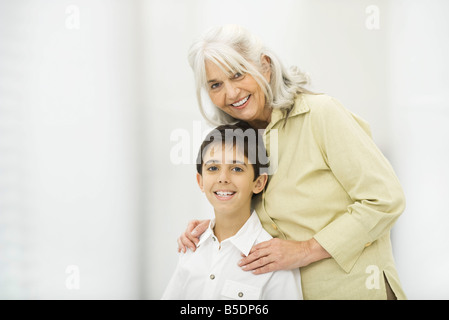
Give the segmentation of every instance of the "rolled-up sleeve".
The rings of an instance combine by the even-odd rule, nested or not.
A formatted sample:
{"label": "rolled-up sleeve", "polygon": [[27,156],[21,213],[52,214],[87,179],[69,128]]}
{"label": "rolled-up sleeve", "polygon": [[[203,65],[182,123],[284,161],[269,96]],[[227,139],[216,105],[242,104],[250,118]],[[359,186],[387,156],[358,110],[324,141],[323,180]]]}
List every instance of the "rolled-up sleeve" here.
{"label": "rolled-up sleeve", "polygon": [[365,122],[354,115],[346,109],[334,98],[329,98],[328,102],[315,109],[312,118],[314,136],[320,147],[324,159],[335,177],[353,201],[353,204],[349,205],[346,212],[338,217],[313,236],[332,256],[345,272],[349,272],[364,249],[385,233],[389,231],[394,223],[404,210],[405,206],[405,198],[402,188],[392,167],[388,161],[372,140],[368,126]]}

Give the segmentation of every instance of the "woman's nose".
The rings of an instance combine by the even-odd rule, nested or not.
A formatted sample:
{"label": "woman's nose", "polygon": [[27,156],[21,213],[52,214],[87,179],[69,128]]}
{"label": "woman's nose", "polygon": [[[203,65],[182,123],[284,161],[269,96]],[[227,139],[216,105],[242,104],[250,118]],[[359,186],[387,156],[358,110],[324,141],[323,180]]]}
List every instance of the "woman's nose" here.
{"label": "woman's nose", "polygon": [[229,82],[226,86],[226,92],[228,100],[230,103],[234,103],[237,98],[239,97],[240,89],[237,85],[231,82]]}

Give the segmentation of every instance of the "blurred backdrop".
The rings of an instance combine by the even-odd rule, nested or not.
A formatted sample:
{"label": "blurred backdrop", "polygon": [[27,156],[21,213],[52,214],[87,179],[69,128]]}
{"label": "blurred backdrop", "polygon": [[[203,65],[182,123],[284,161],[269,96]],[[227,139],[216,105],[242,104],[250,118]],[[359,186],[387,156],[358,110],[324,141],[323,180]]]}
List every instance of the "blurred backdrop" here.
{"label": "blurred backdrop", "polygon": [[189,0],[70,0],[0,0],[0,299],[159,299],[174,269],[177,259],[177,238],[190,219],[211,217],[213,211],[196,185],[194,159],[203,134],[210,129],[203,121],[197,108],[193,78],[187,59],[188,46],[208,27],[229,23],[242,24],[261,37],[287,65],[296,65],[309,73],[312,80],[311,89],[337,97],[348,109],[369,121],[376,142],[394,167],[406,193],[408,207],[393,228],[392,239],[400,279],[409,299],[449,299],[449,211],[446,201],[449,195],[449,22],[449,3],[444,0],[313,0]]}

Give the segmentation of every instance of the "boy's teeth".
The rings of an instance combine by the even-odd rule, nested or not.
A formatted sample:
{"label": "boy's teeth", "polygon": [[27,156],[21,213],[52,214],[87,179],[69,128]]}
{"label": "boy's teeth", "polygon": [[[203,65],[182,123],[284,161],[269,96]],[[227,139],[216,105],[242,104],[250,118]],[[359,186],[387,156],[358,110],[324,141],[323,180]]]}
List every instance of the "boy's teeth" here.
{"label": "boy's teeth", "polygon": [[214,193],[218,194],[216,195],[223,196],[229,196],[235,193],[233,192],[222,192],[218,191]]}
{"label": "boy's teeth", "polygon": [[247,97],[240,101],[234,104],[232,104],[232,106],[237,107],[238,107],[244,104],[248,100],[249,96],[247,96]]}

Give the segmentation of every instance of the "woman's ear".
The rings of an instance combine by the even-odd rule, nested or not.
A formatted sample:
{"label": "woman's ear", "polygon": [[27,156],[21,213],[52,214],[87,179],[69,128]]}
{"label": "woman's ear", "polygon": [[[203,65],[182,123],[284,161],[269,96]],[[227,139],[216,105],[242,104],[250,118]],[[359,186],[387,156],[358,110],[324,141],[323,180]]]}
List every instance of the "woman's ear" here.
{"label": "woman's ear", "polygon": [[197,177],[197,182],[202,192],[204,192],[203,181],[202,175],[198,173],[197,174],[196,179]]}
{"label": "woman's ear", "polygon": [[269,84],[271,77],[271,58],[266,55],[263,54],[261,57],[262,75],[263,75]]}
{"label": "woman's ear", "polygon": [[268,175],[265,173],[263,174],[261,174],[256,180],[254,184],[253,191],[254,194],[257,194],[261,192],[265,187],[268,179]]}

